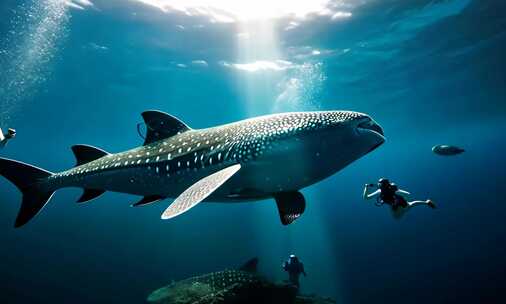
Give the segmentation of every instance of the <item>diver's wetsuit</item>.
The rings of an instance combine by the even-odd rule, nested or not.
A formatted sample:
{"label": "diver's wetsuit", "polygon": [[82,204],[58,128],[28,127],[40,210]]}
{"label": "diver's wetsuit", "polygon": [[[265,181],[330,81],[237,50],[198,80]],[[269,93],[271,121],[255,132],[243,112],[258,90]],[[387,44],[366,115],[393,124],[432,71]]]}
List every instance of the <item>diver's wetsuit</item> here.
{"label": "diver's wetsuit", "polygon": [[380,188],[381,192],[379,198],[380,202],[390,204],[393,210],[397,210],[400,207],[407,207],[408,205],[406,199],[402,196],[398,194],[397,195],[398,188],[396,185],[388,184],[390,185],[385,185]]}
{"label": "diver's wetsuit", "polygon": [[283,264],[283,268],[289,275],[289,281],[293,284],[299,289],[300,285],[299,279],[300,275],[300,274],[304,274],[305,277],[306,275],[304,268],[303,263],[300,262],[297,257],[295,257],[291,256],[290,259]]}

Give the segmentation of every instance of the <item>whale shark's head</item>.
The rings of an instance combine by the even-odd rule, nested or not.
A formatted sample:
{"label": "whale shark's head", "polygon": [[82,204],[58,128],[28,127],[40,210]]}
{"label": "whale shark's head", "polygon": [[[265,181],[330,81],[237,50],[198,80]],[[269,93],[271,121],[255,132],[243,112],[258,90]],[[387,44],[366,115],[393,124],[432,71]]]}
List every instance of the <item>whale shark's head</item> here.
{"label": "whale shark's head", "polygon": [[319,125],[315,128],[306,130],[302,132],[301,140],[303,145],[299,151],[299,155],[306,154],[305,158],[311,163],[310,168],[305,169],[310,177],[310,184],[331,175],[337,172],[358,159],[376,149],[385,142],[384,132],[380,125],[374,121],[371,117],[363,113],[348,111],[327,111],[325,112],[316,112],[318,117]]}
{"label": "whale shark's head", "polygon": [[[350,111],[318,111],[314,112],[299,112],[278,114],[265,117],[251,125],[246,129],[249,134],[255,134],[255,138],[272,144],[273,152],[280,151],[284,158],[287,153],[315,154],[321,154],[327,152],[335,154],[339,157],[350,158],[352,161],[372,151],[381,145],[385,140],[383,129],[371,117],[366,114]],[[252,140],[250,143],[254,146],[258,143]]]}
{"label": "whale shark's head", "polygon": [[374,150],[386,141],[382,127],[366,114],[349,111],[330,111],[321,113],[323,125],[317,132],[319,138],[314,146],[320,146],[321,151],[320,154],[325,154],[329,158],[334,158],[338,163],[339,167],[344,166],[350,163]]}
{"label": "whale shark's head", "polygon": [[[363,113],[348,111],[320,111],[316,112],[307,112],[287,113],[266,119],[256,126],[257,130],[262,130],[263,138],[270,142],[269,149],[258,158],[281,173],[285,176],[303,176],[303,183],[283,186],[288,189],[299,188],[306,186],[335,173],[349,164],[379,147],[385,140],[382,128],[370,117]],[[263,172],[270,171],[266,165]],[[282,184],[283,176],[278,182]],[[279,170],[280,166],[284,170]]]}
{"label": "whale shark's head", "polygon": [[384,132],[381,126],[375,122],[372,118],[365,114],[359,113],[358,118],[349,122],[349,126],[355,133],[355,144],[356,148],[360,150],[366,154],[374,150],[378,147],[385,142]]}

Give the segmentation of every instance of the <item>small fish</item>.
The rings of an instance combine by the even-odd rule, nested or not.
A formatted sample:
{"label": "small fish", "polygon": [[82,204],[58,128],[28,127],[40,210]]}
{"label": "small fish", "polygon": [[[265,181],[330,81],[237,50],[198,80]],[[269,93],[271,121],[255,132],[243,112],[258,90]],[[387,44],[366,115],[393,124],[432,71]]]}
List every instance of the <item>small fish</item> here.
{"label": "small fish", "polygon": [[433,147],[432,146],[432,151],[436,154],[444,156],[450,156],[460,154],[464,152],[465,150],[461,148],[455,146],[447,145],[437,145]]}

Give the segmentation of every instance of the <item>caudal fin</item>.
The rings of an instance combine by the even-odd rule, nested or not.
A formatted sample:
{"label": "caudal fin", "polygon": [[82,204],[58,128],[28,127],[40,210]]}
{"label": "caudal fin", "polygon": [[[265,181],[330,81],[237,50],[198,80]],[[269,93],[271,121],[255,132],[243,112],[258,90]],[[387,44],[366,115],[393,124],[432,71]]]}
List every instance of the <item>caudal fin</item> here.
{"label": "caudal fin", "polygon": [[39,181],[52,175],[52,173],[48,171],[17,161],[3,158],[0,158],[0,174],[16,185],[23,195],[21,206],[14,225],[16,228],[25,224],[35,216],[46,204],[54,193],[54,191],[46,191],[41,189]]}

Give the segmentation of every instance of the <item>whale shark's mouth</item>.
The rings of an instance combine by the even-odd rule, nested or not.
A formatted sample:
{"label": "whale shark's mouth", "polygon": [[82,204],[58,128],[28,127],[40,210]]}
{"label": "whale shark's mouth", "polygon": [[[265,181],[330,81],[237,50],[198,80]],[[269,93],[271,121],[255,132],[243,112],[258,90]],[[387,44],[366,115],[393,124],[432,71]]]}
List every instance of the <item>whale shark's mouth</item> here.
{"label": "whale shark's mouth", "polygon": [[373,145],[368,151],[367,153],[369,153],[376,149],[384,143],[385,139],[383,129],[376,123],[370,118],[367,118],[356,126],[356,132],[360,134],[361,133],[366,133],[364,132],[373,133],[378,138],[378,142]]}
{"label": "whale shark's mouth", "polygon": [[366,121],[359,123],[356,128],[359,130],[365,130],[372,131],[376,133],[377,133],[383,137],[384,137],[384,133],[382,128],[376,123],[371,119],[369,117]]}

